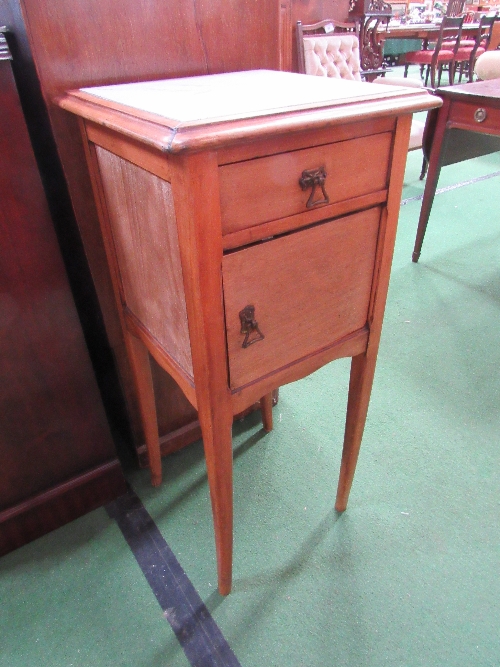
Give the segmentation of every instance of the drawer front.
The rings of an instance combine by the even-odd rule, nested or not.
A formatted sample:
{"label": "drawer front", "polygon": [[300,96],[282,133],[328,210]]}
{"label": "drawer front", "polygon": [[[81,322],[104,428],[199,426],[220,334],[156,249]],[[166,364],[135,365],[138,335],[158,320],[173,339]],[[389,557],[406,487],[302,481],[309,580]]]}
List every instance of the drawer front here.
{"label": "drawer front", "polygon": [[300,182],[304,172],[324,168],[325,173],[324,190],[331,204],[382,190],[387,187],[388,169],[392,138],[390,131],[378,134],[349,140],[221,166],[219,170],[222,224],[223,234],[227,234],[274,220],[303,213],[314,208],[328,207],[326,203],[312,204],[324,200],[322,188],[317,185],[311,202],[312,186],[303,189]]}
{"label": "drawer front", "polygon": [[469,128],[473,131],[489,133],[498,135],[500,132],[500,109],[496,108],[492,108],[479,102],[474,103],[458,102],[452,102],[448,121]]}
{"label": "drawer front", "polygon": [[[231,388],[236,389],[328,346],[345,336],[362,328],[366,324],[373,276],[381,209],[378,207],[338,219],[229,254],[223,257],[223,278],[227,339]],[[250,334],[242,333],[242,322],[240,316],[247,306],[253,306],[255,326],[245,325]]]}

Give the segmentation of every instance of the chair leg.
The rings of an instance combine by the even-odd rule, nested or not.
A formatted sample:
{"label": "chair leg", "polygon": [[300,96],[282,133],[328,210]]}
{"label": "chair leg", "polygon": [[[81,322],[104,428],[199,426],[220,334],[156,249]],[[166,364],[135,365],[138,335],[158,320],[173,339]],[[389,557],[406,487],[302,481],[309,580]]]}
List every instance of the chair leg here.
{"label": "chair leg", "polygon": [[449,80],[449,84],[453,86],[454,81],[455,71],[455,63],[452,61],[450,61],[448,66]]}
{"label": "chair leg", "polygon": [[472,57],[470,61],[469,59],[468,70],[468,82],[473,82],[474,69],[475,61],[475,57],[473,60]]}
{"label": "chair leg", "polygon": [[161,457],[157,421],[155,398],[148,351],[142,342],[128,331],[125,331],[125,340],[137,395],[146,444],[151,473],[151,482],[153,486],[160,486],[162,479]]}
{"label": "chair leg", "polygon": [[264,396],[260,400],[260,405],[262,417],[263,427],[266,432],[272,431],[273,427],[273,415],[272,411],[273,401],[273,396],[272,391]]}
{"label": "chair leg", "polygon": [[461,83],[462,79],[465,69],[465,61],[461,61],[460,63],[459,74],[459,79],[458,83]]}
{"label": "chair leg", "polygon": [[423,159],[421,171],[419,178],[419,180],[423,180],[425,177],[427,172],[428,166],[428,161],[424,155]]}
{"label": "chair leg", "polygon": [[408,74],[409,64],[405,64],[404,73],[404,78],[407,78]]}
{"label": "chair leg", "polygon": [[[429,75],[431,70],[429,64],[426,69],[426,73],[424,85],[427,87],[428,85]],[[432,78],[431,81],[432,83]]]}
{"label": "chair leg", "polygon": [[[430,66],[430,76],[431,86],[434,90],[436,87],[436,69]],[[439,84],[439,77],[438,79],[438,86]],[[439,73],[439,68],[438,71]]]}

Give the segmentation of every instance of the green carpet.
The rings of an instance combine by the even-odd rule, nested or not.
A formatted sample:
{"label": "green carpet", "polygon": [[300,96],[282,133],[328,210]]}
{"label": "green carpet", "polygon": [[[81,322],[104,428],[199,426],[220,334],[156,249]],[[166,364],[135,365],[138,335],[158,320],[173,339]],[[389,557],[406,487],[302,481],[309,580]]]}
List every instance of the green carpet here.
{"label": "green carpet", "polygon": [[[257,414],[235,425],[235,528],[234,591],[226,599],[218,596],[212,525],[202,448],[200,442],[164,460],[164,486],[152,489],[147,471],[133,472],[130,481],[209,609],[243,667],[498,667],[500,663],[500,497],[499,493],[500,373],[500,185],[498,176],[437,195],[418,265],[410,262],[421,201],[410,201],[402,207],[381,347],[364,440],[347,511],[339,517],[333,509],[340,459],[350,361],[336,361],[307,378],[281,389],[273,433],[264,435]],[[0,667],[187,666],[188,661],[115,523],[100,509],[0,560]],[[443,169],[439,188],[500,171],[500,153]],[[412,198],[424,192],[419,176],[421,152],[409,153],[403,198]]]}

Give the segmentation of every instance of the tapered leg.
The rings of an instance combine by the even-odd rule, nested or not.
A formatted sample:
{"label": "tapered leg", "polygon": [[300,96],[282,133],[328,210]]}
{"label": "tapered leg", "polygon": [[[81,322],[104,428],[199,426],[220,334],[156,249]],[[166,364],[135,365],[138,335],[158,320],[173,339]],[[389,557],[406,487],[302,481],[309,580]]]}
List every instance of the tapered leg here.
{"label": "tapered leg", "polygon": [[171,179],[178,233],[191,347],[198,414],[202,432],[213,516],[217,559],[219,592],[226,596],[231,590],[233,526],[232,487],[232,433],[233,408],[228,381],[227,351],[221,269],[223,259],[222,230],[219,191],[219,168],[216,150],[171,156]]}
{"label": "tapered leg", "polygon": [[263,427],[266,432],[272,431],[273,427],[273,416],[272,411],[273,399],[273,395],[271,391],[269,394],[267,394],[260,399],[260,405],[262,417]]}
{"label": "tapered leg", "polygon": [[151,482],[153,486],[160,486],[162,479],[161,457],[157,421],[155,399],[148,351],[140,340],[127,331],[125,335],[126,343],[136,389],[146,443],[151,472]]}
{"label": "tapered leg", "polygon": [[218,587],[221,595],[226,595],[230,592],[232,583],[233,520],[233,493],[232,470],[233,466],[232,443],[232,414],[222,410],[218,411],[216,406],[212,414],[200,406],[199,416],[202,432],[210,492],[214,526],[217,559],[218,577]]}
{"label": "tapered leg", "polygon": [[362,354],[352,358],[344,443],[335,509],[342,513],[346,508],[354,475],[366,419],[376,363],[376,354],[369,355]]}
{"label": "tapered leg", "polygon": [[445,137],[446,127],[446,123],[449,107],[449,100],[445,100],[442,108],[438,111],[437,121],[432,140],[432,146],[429,158],[427,178],[422,202],[412,259],[413,262],[418,262],[434,198],[441,168],[441,153]]}

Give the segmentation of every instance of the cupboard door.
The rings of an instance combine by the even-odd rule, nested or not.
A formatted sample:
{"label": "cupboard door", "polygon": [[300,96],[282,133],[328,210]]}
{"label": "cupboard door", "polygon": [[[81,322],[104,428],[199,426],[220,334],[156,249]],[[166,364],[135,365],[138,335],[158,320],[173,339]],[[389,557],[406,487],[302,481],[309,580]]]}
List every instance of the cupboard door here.
{"label": "cupboard door", "polygon": [[[367,321],[381,212],[381,206],[334,220],[225,255],[223,259],[223,279],[230,379],[230,388],[235,389],[331,345],[348,335],[363,328]],[[247,306],[253,306],[255,326],[247,325],[250,331],[247,337],[240,315]]]}

